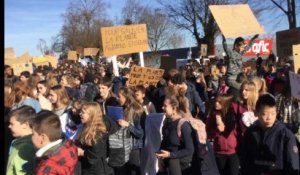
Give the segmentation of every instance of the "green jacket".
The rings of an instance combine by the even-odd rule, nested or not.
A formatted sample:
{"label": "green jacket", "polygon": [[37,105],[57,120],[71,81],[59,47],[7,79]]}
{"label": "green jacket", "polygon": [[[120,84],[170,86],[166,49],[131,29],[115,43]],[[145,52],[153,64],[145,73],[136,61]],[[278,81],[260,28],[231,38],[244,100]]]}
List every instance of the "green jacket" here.
{"label": "green jacket", "polygon": [[31,135],[29,135],[13,140],[10,147],[8,162],[6,171],[6,175],[33,175],[36,167],[35,153],[36,151],[31,140]]}

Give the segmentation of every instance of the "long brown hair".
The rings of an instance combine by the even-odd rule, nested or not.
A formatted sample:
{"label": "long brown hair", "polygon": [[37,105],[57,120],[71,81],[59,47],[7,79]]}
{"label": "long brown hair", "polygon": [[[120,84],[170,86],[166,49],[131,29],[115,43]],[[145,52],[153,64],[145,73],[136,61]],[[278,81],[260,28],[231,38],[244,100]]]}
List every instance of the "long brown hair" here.
{"label": "long brown hair", "polygon": [[50,90],[54,91],[54,92],[57,96],[57,101],[58,99],[59,103],[64,104],[62,105],[66,106],[70,104],[70,99],[66,90],[63,86],[59,85],[57,85],[50,88]]}
{"label": "long brown hair", "polygon": [[122,87],[119,89],[119,93],[124,96],[126,100],[124,106],[125,108],[124,113],[126,122],[127,121],[133,121],[138,117],[144,112],[144,110],[141,104],[138,103],[135,99],[134,94],[132,90],[126,87]]}
{"label": "long brown hair", "polygon": [[88,102],[84,104],[83,104],[81,110],[85,112],[89,115],[89,119],[88,119],[87,123],[85,123],[81,134],[79,139],[82,144],[85,144],[91,146],[96,144],[98,139],[102,137],[107,131],[106,125],[105,125],[102,112],[99,104],[95,102]]}
{"label": "long brown hair", "polygon": [[18,103],[26,96],[33,98],[33,94],[31,89],[28,86],[26,82],[18,81],[13,85],[11,93],[10,93],[5,101],[5,105],[6,107],[10,107],[14,105],[12,104]]}
{"label": "long brown hair", "polygon": [[213,109],[214,111],[222,116],[222,118],[226,117],[228,114],[229,113],[232,100],[232,96],[228,95],[224,95],[226,94],[218,96],[217,96],[214,101],[214,106],[216,102],[219,102],[220,103],[222,107],[220,111],[216,111],[215,107],[213,107]]}
{"label": "long brown hair", "polygon": [[186,113],[190,112],[189,111],[189,101],[187,97],[185,96],[186,90],[177,86],[173,85],[171,85],[167,87],[166,94],[166,98],[169,97],[173,96],[176,97],[176,98],[178,102],[178,109],[183,112]]}

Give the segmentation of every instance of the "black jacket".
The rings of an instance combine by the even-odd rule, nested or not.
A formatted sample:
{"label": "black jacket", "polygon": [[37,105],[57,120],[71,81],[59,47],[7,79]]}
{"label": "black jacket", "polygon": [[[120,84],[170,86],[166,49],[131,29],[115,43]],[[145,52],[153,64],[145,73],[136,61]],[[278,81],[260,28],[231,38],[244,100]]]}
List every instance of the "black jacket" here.
{"label": "black jacket", "polygon": [[85,152],[84,151],[84,156],[79,158],[79,160],[81,164],[81,174],[84,175],[94,175],[92,174],[99,175],[109,175],[113,174],[113,172],[112,168],[108,166],[108,164],[106,160],[108,153],[108,136],[112,134],[117,131],[117,126],[115,122],[114,122],[109,118],[105,116],[104,119],[107,129],[107,134],[106,134],[102,137],[98,139],[96,144],[92,146],[84,145],[79,143],[79,147],[81,147]]}
{"label": "black jacket", "polygon": [[242,169],[244,173],[250,175],[263,173],[277,175],[291,175],[295,175],[299,173],[299,155],[295,137],[290,130],[285,127],[286,126],[277,120],[272,127],[264,131],[259,125],[258,121],[252,125],[245,133],[243,141]]}

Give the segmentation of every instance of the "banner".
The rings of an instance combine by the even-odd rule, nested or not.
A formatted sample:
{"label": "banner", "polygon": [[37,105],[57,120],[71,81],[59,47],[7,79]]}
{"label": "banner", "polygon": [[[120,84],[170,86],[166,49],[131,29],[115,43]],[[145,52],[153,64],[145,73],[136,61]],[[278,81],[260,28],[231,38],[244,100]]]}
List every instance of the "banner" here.
{"label": "banner", "polygon": [[296,45],[293,45],[293,52],[294,68],[294,72],[300,74],[300,44]]}
{"label": "banner", "polygon": [[99,48],[84,48],[84,56],[96,56],[99,50]]}
{"label": "banner", "polygon": [[151,85],[155,86],[163,75],[164,74],[164,70],[162,69],[150,68],[137,66],[135,65],[131,67],[129,76],[128,83],[129,86],[144,85]]}
{"label": "banner", "polygon": [[258,22],[256,18],[252,12],[248,4],[240,4],[238,5],[210,5],[209,7],[214,18],[220,29],[222,33],[226,38],[243,36],[244,35],[250,35],[261,34],[265,33],[263,28]]}
{"label": "banner", "polygon": [[68,60],[75,60],[75,62],[78,58],[77,57],[77,51],[68,51]]}
{"label": "banner", "polygon": [[5,48],[5,59],[15,59],[16,57],[14,52],[14,48],[10,47],[11,48]]}
{"label": "banner", "polygon": [[19,76],[21,72],[26,71],[30,71],[28,72],[33,73],[33,68],[32,63],[28,62],[30,63],[16,63],[11,65],[12,69],[13,67],[14,73],[15,75]]}
{"label": "banner", "polygon": [[[273,45],[272,44],[272,40],[271,38],[269,39],[256,39],[254,44],[252,46],[243,56],[256,56],[257,53],[261,54],[259,55],[262,56],[267,56],[269,55],[271,50],[272,50]],[[249,43],[250,41],[250,39],[247,39],[246,42]]]}
{"label": "banner", "polygon": [[137,25],[118,26],[114,27],[104,27],[100,29],[104,56],[109,57],[107,56],[121,55],[146,51],[148,50],[148,44],[147,31],[146,24],[141,24]]}
{"label": "banner", "polygon": [[296,98],[300,99],[300,74],[295,74],[295,73],[290,71],[289,74],[290,81],[291,91],[292,96]]}

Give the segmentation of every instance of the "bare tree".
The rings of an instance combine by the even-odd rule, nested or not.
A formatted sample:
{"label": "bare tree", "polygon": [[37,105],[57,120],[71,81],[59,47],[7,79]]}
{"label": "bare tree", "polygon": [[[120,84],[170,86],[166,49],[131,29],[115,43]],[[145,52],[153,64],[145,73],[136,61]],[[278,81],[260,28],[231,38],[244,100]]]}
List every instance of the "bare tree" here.
{"label": "bare tree", "polygon": [[[297,24],[296,26],[296,5],[295,0],[282,0],[274,1],[276,0],[271,0],[274,5],[276,6],[287,16],[289,25],[289,29],[296,28]],[[286,10],[283,6],[284,3],[286,3],[287,8]]]}
{"label": "bare tree", "polygon": [[150,49],[153,51],[162,50],[160,49],[166,48],[172,45],[171,41],[172,43],[173,41],[173,47],[176,38],[176,45],[179,47],[181,44],[182,40],[180,35],[180,31],[177,30],[175,26],[171,23],[168,17],[159,9],[154,9],[146,8],[141,15],[140,21],[138,22],[142,23],[146,23],[147,25],[148,36]]}
{"label": "bare tree", "polygon": [[[74,50],[78,47],[96,47],[101,48],[100,27],[113,25],[112,23],[106,16],[106,9],[110,6],[102,0],[73,0],[69,5],[66,11],[63,15],[64,23],[60,33],[60,37],[58,37],[55,48],[68,49]],[[63,44],[65,46],[60,46]]]}
{"label": "bare tree", "polygon": [[47,45],[46,41],[43,39],[39,39],[37,46],[37,50],[38,49],[41,51],[42,55],[46,54],[46,52],[49,52],[49,47]]}
{"label": "bare tree", "polygon": [[167,13],[170,18],[175,25],[182,29],[189,31],[194,37],[199,48],[202,43],[208,44],[208,53],[213,53],[213,46],[217,35],[219,31],[214,19],[208,7],[210,5],[228,4],[228,0],[170,0],[156,0],[161,4],[163,8],[165,13]]}
{"label": "bare tree", "polygon": [[124,7],[122,9],[122,23],[126,25],[133,24],[135,24],[139,22],[140,21],[140,17],[143,12],[143,11],[147,8],[142,5],[140,0],[126,0]]}

